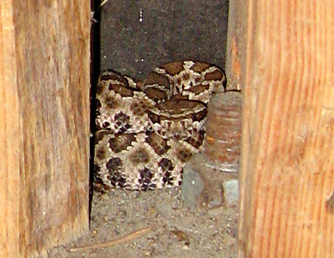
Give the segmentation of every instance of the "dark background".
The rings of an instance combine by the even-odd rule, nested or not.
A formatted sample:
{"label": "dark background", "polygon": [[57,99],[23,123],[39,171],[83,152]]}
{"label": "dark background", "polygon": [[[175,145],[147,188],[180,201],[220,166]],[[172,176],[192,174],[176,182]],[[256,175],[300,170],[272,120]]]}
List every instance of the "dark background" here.
{"label": "dark background", "polygon": [[187,59],[210,62],[224,69],[225,63],[228,8],[228,2],[219,0],[204,1],[198,0],[157,1],[151,0],[127,1],[109,0],[103,6],[99,8],[100,3],[95,2],[94,20],[98,21],[93,24],[93,46],[92,67],[93,77],[97,76],[100,71],[107,69],[112,69],[123,74],[142,80],[155,67],[171,61],[183,60]]}

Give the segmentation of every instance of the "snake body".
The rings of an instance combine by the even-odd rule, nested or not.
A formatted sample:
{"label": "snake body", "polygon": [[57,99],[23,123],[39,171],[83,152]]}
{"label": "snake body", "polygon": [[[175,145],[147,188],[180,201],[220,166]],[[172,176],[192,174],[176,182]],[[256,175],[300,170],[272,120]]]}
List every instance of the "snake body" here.
{"label": "snake body", "polygon": [[146,190],[158,188],[177,186],[181,184],[183,168],[192,155],[201,150],[205,135],[205,125],[207,113],[207,105],[214,92],[223,91],[226,80],[224,72],[216,66],[204,62],[186,61],[179,61],[166,64],[154,69],[143,82],[139,82],[129,77],[121,75],[110,70],[103,72],[100,77],[97,88],[96,105],[96,121],[94,168],[94,183],[106,190],[119,187],[134,190]]}

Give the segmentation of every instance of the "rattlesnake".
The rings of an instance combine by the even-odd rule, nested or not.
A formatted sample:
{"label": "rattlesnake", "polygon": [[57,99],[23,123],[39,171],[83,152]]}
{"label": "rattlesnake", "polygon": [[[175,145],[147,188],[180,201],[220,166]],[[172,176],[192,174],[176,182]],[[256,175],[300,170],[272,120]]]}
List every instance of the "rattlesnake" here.
{"label": "rattlesnake", "polygon": [[208,63],[191,61],[179,61],[166,64],[156,68],[148,76],[143,83],[109,70],[102,73],[98,82],[96,98],[96,121],[94,168],[94,181],[95,185],[105,190],[110,188],[119,187],[134,190],[144,190],[181,185],[183,167],[193,154],[198,152],[202,147],[205,135],[205,126],[207,111],[207,105],[213,93],[225,90],[226,77],[223,71],[217,67]]}

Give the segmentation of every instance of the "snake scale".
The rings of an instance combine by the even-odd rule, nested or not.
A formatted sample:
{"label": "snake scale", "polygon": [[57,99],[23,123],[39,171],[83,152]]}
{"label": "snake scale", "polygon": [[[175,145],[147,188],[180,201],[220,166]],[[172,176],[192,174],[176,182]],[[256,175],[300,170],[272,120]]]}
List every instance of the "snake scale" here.
{"label": "snake scale", "polygon": [[204,62],[188,61],[177,61],[157,67],[149,74],[143,82],[138,81],[110,70],[104,71],[100,76],[97,88],[96,101],[94,172],[94,184],[106,191],[112,188],[123,188],[133,190],[147,190],[166,187],[179,186],[182,182],[183,167],[190,157],[201,150],[205,136],[205,125],[207,114],[207,106],[213,93],[225,91],[226,78],[223,70],[213,65]]}

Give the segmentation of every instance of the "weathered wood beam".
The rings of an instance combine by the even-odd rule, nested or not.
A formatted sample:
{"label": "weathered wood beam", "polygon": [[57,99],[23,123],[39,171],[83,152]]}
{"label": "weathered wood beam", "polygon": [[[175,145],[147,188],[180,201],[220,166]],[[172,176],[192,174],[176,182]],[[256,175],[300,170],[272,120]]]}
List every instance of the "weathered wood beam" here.
{"label": "weathered wood beam", "polygon": [[230,23],[229,42],[229,56],[230,78],[242,88],[244,96],[243,118],[242,165],[240,178],[241,190],[239,237],[240,257],[254,258],[271,257],[334,257],[334,228],[332,195],[334,191],[334,7],[334,1],[277,0],[273,1],[259,0],[251,0],[246,3],[238,0],[231,2],[231,16],[238,19]]}
{"label": "weathered wood beam", "polygon": [[90,53],[90,1],[73,0],[75,1],[63,0],[39,1],[1,0],[0,8],[0,143],[0,257],[32,257],[44,252],[50,247],[73,239],[88,230],[89,125]]}

